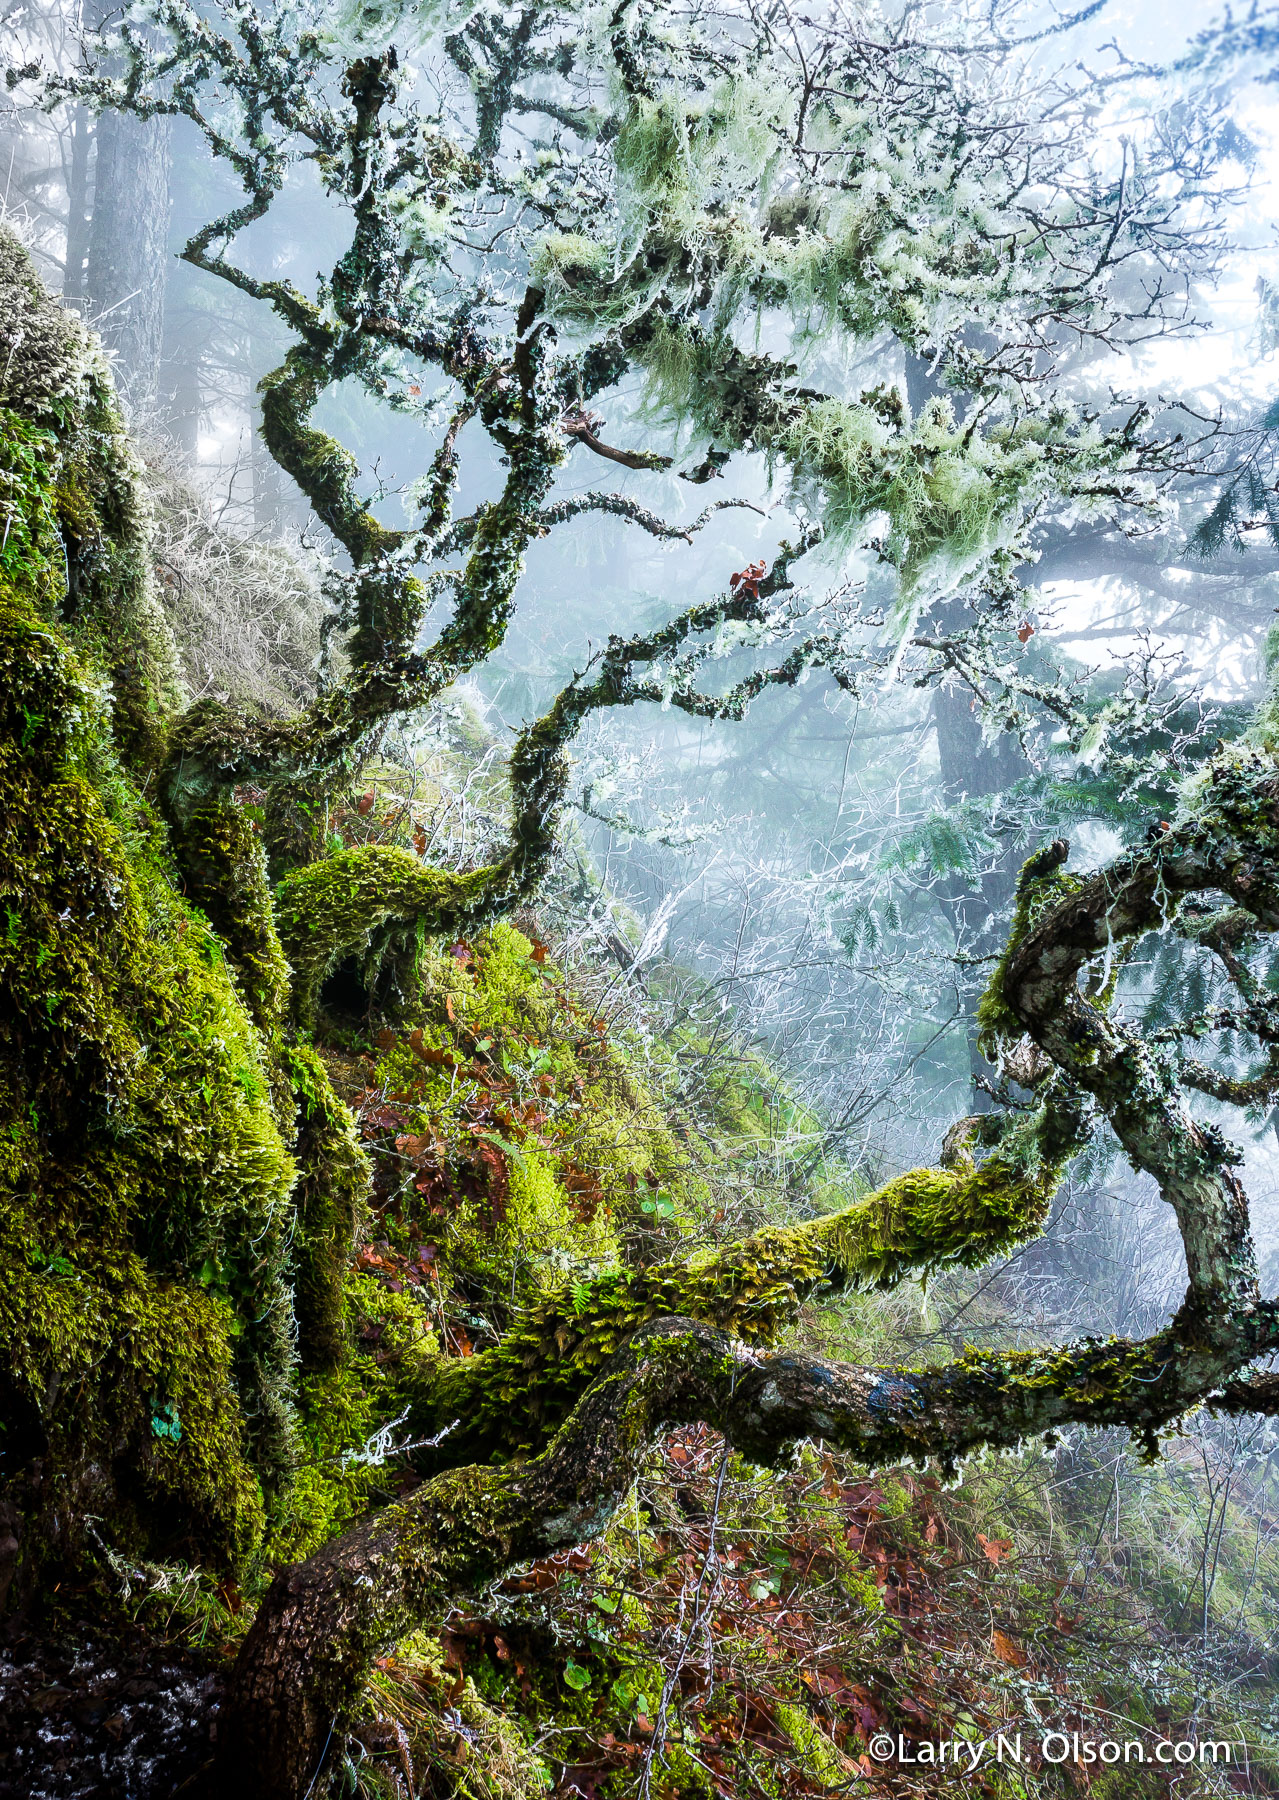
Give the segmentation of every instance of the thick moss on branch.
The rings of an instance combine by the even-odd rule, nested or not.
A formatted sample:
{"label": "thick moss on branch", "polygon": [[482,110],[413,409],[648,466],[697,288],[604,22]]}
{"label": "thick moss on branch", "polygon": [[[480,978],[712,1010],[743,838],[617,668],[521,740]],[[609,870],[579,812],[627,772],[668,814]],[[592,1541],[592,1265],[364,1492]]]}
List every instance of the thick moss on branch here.
{"label": "thick moss on branch", "polygon": [[355,954],[372,960],[371,977],[387,947],[386,926],[398,924],[435,934],[461,930],[471,923],[494,877],[491,868],[460,875],[427,867],[416,856],[392,846],[369,846],[345,851],[285,877],[275,892],[275,917],[283,948],[293,970],[293,1001],[296,1018],[306,1023],[312,1017],[323,979],[342,958]]}
{"label": "thick moss on branch", "polygon": [[253,1020],[267,1042],[273,1042],[286,1018],[290,988],[289,975],[273,916],[263,851],[243,810],[225,800],[198,809],[174,835],[189,897],[200,905],[216,930],[236,974]]}
{"label": "thick moss on branch", "polygon": [[275,921],[292,972],[294,1017],[304,1026],[312,1020],[323,980],[339,961],[354,955],[364,963],[365,983],[371,988],[381,963],[418,933],[432,937],[476,931],[533,895],[552,857],[567,778],[562,742],[578,721],[566,723],[562,706],[524,731],[510,758],[513,804],[509,847],[497,863],[462,874],[431,868],[403,849],[379,845],[347,850],[284,876],[275,893]]}
{"label": "thick moss on branch", "polygon": [[979,1167],[911,1171],[842,1212],[787,1227],[769,1227],[724,1250],[636,1271],[618,1270],[588,1284],[561,1284],[523,1314],[495,1347],[476,1356],[422,1368],[410,1386],[415,1430],[424,1433],[455,1425],[447,1440],[449,1461],[527,1454],[558,1426],[591,1380],[634,1332],[656,1319],[676,1315],[707,1321],[747,1344],[768,1343],[794,1315],[803,1299],[819,1289],[891,1287],[911,1273],[924,1274],[947,1265],[977,1266],[1035,1236],[1042,1227],[1057,1179],[1056,1168],[1033,1163],[1019,1168],[995,1153]]}
{"label": "thick moss on branch", "polygon": [[320,1057],[309,1047],[295,1046],[286,1053],[298,1110],[295,1152],[300,1172],[293,1197],[297,1221],[292,1250],[294,1305],[297,1320],[299,1361],[304,1372],[336,1368],[347,1349],[343,1282],[360,1214],[369,1186],[369,1164],[356,1138],[349,1110],[338,1100]]}

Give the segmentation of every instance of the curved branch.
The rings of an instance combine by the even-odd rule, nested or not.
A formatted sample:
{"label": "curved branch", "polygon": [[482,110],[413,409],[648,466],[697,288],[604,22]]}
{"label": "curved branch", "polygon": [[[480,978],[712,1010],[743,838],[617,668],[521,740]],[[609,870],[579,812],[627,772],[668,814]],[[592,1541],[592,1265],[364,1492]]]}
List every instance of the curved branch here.
{"label": "curved branch", "polygon": [[1189,892],[1224,891],[1267,929],[1279,928],[1279,772],[1270,758],[1248,751],[1221,755],[1207,768],[1193,814],[1091,878],[1072,878],[1058,873],[1068,846],[1054,845],[1049,869],[1023,883],[1013,940],[984,1005],[1001,1002],[1061,1070],[1100,1101],[1133,1165],[1154,1175],[1177,1217],[1185,1248],[1190,1284],[1186,1302],[1206,1334],[1233,1331],[1236,1318],[1257,1302],[1256,1267],[1247,1200],[1231,1166],[1241,1158],[1220,1132],[1193,1119],[1180,1099],[1168,1052],[1154,1047],[1079,990],[1079,977],[1088,963],[1100,957],[1107,976],[1122,945],[1165,923]]}
{"label": "curved branch", "polygon": [[[616,1511],[664,1430],[679,1424],[704,1420],[757,1463],[776,1463],[804,1439],[819,1438],[873,1466],[933,1455],[949,1468],[975,1446],[1013,1447],[1027,1437],[1073,1423],[1134,1425],[1149,1437],[1219,1389],[1235,1365],[1168,1332],[1143,1343],[1083,1344],[1055,1354],[973,1355],[935,1371],[853,1367],[786,1352],[761,1358],[710,1325],[674,1316],[650,1323],[621,1348],[582,1397],[550,1446],[528,1464],[450,1469],[276,1578],[244,1643],[220,1725],[218,1785],[227,1792],[246,1781],[261,1800],[295,1800],[319,1774],[331,1729],[353,1705],[371,1661],[424,1619],[448,1595],[482,1587],[517,1565],[598,1535]],[[1248,1339],[1251,1355],[1279,1342],[1279,1323],[1273,1303],[1259,1313]]]}
{"label": "curved branch", "polygon": [[772,1341],[812,1293],[892,1287],[911,1274],[925,1276],[945,1266],[978,1267],[1039,1235],[1064,1165],[1086,1140],[1084,1115],[1071,1096],[1056,1088],[1013,1143],[976,1166],[964,1149],[947,1168],[912,1170],[840,1212],[785,1227],[768,1227],[709,1256],[631,1271],[613,1271],[587,1285],[566,1283],[552,1289],[516,1320],[499,1344],[468,1359],[450,1359],[415,1369],[404,1391],[412,1406],[413,1432],[421,1438],[456,1420],[447,1442],[448,1461],[526,1455],[543,1444],[618,1346],[643,1323],[671,1314],[693,1317],[754,1345]]}
{"label": "curved branch", "polygon": [[667,455],[651,452],[628,451],[609,445],[598,438],[591,427],[595,420],[588,421],[585,416],[569,417],[561,422],[561,428],[567,436],[582,444],[598,456],[634,470],[663,470],[672,466],[673,458]]}
{"label": "curved branch", "polygon": [[693,534],[702,529],[717,510],[746,508],[766,517],[765,510],[754,503],[740,499],[720,500],[705,508],[695,521],[685,526],[671,525],[630,497],[622,494],[592,491],[563,499],[544,508],[539,515],[539,523],[549,528],[588,511],[604,512],[627,519],[660,539],[679,539],[691,544]]}
{"label": "curved branch", "polygon": [[[276,926],[294,974],[294,1016],[304,1023],[313,1014],[323,979],[350,952],[372,952],[389,929],[421,924],[433,934],[473,932],[533,895],[551,861],[568,784],[567,746],[589,713],[662,695],[630,674],[634,663],[668,656],[691,636],[731,620],[760,621],[766,598],[789,583],[788,566],[818,539],[813,531],[794,545],[783,544],[770,575],[757,585],[687,609],[655,632],[630,639],[611,638],[591,682],[576,680],[563,689],[545,715],[524,730],[514,745],[509,766],[513,798],[510,846],[495,864],[460,875],[426,867],[406,851],[384,845],[346,851],[286,874],[276,891]],[[260,735],[253,749],[277,756],[274,768],[288,769],[315,712],[325,720],[321,744],[338,754],[362,740],[366,718],[390,697],[376,687],[385,672],[376,667],[315,704],[309,714]],[[169,771],[170,792],[185,784],[185,804],[193,807],[204,795],[210,762],[218,765],[218,780],[247,779],[245,750],[223,747],[235,716],[215,703],[203,702],[183,724]],[[717,716],[741,717],[752,698],[772,682],[793,683],[827,641],[814,639],[799,647],[779,669],[746,678]],[[430,659],[433,653],[394,664],[409,704],[415,688],[424,699],[440,674]],[[355,713],[351,696],[372,694],[366,712]],[[210,741],[192,752],[192,732],[207,729]],[[480,516],[480,532],[486,530],[493,508]]]}

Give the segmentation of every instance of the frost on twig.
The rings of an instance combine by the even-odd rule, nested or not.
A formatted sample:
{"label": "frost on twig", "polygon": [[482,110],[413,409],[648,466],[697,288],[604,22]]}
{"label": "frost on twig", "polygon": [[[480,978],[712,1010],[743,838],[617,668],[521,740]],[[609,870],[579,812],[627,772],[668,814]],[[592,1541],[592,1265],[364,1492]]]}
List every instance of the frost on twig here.
{"label": "frost on twig", "polygon": [[394,1434],[409,1417],[412,1407],[405,1407],[397,1416],[380,1427],[357,1449],[342,1452],[337,1460],[344,1467],[379,1467],[394,1459],[419,1450],[438,1447],[457,1427],[461,1420],[455,1420],[431,1436],[395,1442]]}

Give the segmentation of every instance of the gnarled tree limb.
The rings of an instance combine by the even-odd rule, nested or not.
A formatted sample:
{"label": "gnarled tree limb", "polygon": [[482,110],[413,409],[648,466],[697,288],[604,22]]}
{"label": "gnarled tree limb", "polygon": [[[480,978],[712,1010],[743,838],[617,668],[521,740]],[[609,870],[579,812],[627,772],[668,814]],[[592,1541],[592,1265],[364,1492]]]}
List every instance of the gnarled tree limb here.
{"label": "gnarled tree limb", "polygon": [[1279,1316],[1270,1304],[1253,1318],[1245,1343],[1226,1356],[1185,1340],[1175,1329],[1143,1343],[1083,1344],[1058,1353],[971,1356],[936,1371],[846,1366],[788,1353],[761,1357],[712,1326],[677,1316],[656,1320],[636,1333],[588,1388],[549,1447],[529,1463],[448,1469],[275,1579],[244,1644],[221,1722],[216,1791],[230,1793],[247,1780],[261,1800],[297,1800],[319,1772],[333,1726],[355,1702],[370,1663],[452,1594],[474,1591],[519,1564],[598,1535],[616,1510],[664,1430],[697,1419],[720,1429],[743,1454],[760,1463],[778,1463],[804,1439],[819,1438],[873,1466],[932,1455],[949,1468],[973,1447],[1011,1447],[1030,1435],[1078,1423],[1135,1427],[1150,1435],[1220,1389],[1241,1349],[1251,1356],[1279,1345]]}
{"label": "gnarled tree limb", "polygon": [[[220,1758],[228,1780],[251,1765],[269,1800],[293,1800],[318,1767],[331,1725],[352,1704],[368,1661],[449,1594],[601,1528],[664,1427],[696,1418],[718,1427],[748,1457],[771,1462],[803,1438],[818,1436],[869,1463],[934,1456],[948,1469],[977,1446],[1002,1447],[1073,1424],[1127,1426],[1152,1450],[1159,1432],[1202,1401],[1233,1409],[1276,1406],[1275,1377],[1243,1371],[1279,1347],[1279,1302],[1260,1300],[1246,1204],[1229,1143],[1186,1111],[1167,1052],[1110,1015],[1104,978],[1081,991],[1080,975],[1143,932],[1166,924],[1193,891],[1225,892],[1260,929],[1279,929],[1279,771],[1268,753],[1221,754],[1202,777],[1191,809],[1152,844],[1083,879],[1066,875],[1064,843],[1032,859],[1023,874],[1015,932],[984,1005],[987,1034],[1041,1091],[1032,1146],[1005,1144],[976,1168],[962,1153],[950,1171],[915,1171],[848,1212],[757,1235],[714,1257],[604,1278],[585,1297],[553,1293],[516,1324],[497,1348],[417,1376],[416,1424],[430,1426],[448,1412],[462,1422],[446,1441],[449,1457],[515,1458],[499,1467],[450,1468],[275,1582],[240,1656]],[[976,1264],[1037,1230],[1059,1168],[1081,1141],[1080,1091],[1093,1095],[1135,1163],[1154,1174],[1180,1225],[1190,1276],[1186,1300],[1170,1326],[1144,1341],[1088,1341],[1041,1351],[970,1353],[938,1369],[851,1368],[793,1355],[759,1356],[746,1342],[766,1342],[807,1291],[886,1280],[948,1260]]]}

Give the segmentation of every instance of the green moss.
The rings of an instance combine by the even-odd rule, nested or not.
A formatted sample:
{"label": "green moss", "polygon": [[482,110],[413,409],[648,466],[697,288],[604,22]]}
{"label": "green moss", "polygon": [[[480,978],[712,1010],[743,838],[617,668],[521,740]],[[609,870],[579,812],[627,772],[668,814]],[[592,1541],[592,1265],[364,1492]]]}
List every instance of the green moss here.
{"label": "green moss", "polygon": [[[5,1493],[24,1517],[22,1588],[32,1585],[49,1555],[72,1559],[84,1545],[85,1515],[98,1517],[100,1534],[137,1554],[179,1546],[225,1567],[243,1561],[262,1530],[262,1485],[277,1489],[288,1474],[292,1428],[284,1395],[290,1357],[288,1296],[282,1281],[291,1167],[272,1114],[263,1052],[207,922],[176,894],[156,825],[112,761],[99,685],[33,605],[39,586],[0,589],[0,1133],[0,1334],[7,1346]],[[110,803],[129,829],[111,818],[100,788],[107,770]],[[172,1416],[181,1422],[179,1437],[154,1430]]]}
{"label": "green moss", "polygon": [[[369,846],[343,852],[285,876],[275,891],[275,919],[285,954],[294,972],[294,1006],[299,1022],[311,1022],[325,976],[346,956],[359,960],[367,987],[372,988],[383,965],[408,949],[400,921],[407,916],[422,920],[421,929],[430,930],[433,917],[464,904],[467,895],[481,895],[492,872],[484,869],[464,876],[429,868],[409,852],[390,846]],[[419,927],[409,927],[415,951]]]}
{"label": "green moss", "polygon": [[1017,1168],[1000,1155],[992,1155],[981,1166],[952,1170],[921,1169],[905,1173],[844,1214],[829,1227],[830,1244],[839,1267],[846,1272],[851,1286],[892,1288],[907,1274],[927,1274],[946,1266],[976,1267],[1040,1233],[1057,1183],[1057,1170]]}
{"label": "green moss", "polygon": [[12,580],[26,580],[48,609],[57,604],[61,584],[55,571],[58,516],[53,494],[56,445],[51,433],[37,428],[8,407],[0,407],[0,572]]}
{"label": "green moss", "polygon": [[297,1321],[299,1357],[304,1371],[332,1367],[341,1362],[348,1347],[343,1283],[369,1183],[369,1165],[356,1137],[349,1111],[336,1096],[319,1055],[308,1047],[294,1047],[285,1054],[298,1107],[295,1151],[300,1173],[293,1197],[297,1222],[292,1247],[294,1304]]}
{"label": "green moss", "polygon": [[423,1173],[414,1190],[402,1189],[398,1229],[408,1242],[421,1228],[440,1238],[453,1276],[507,1314],[513,1298],[527,1297],[567,1274],[589,1277],[619,1260],[627,1225],[643,1217],[644,1199],[656,1192],[671,1223],[697,1186],[687,1156],[654,1094],[593,1017],[575,1001],[524,934],[502,923],[471,944],[423,946],[418,1027],[384,1050],[377,1063],[377,1084],[397,1096],[409,1156],[417,1155]]}
{"label": "green moss", "polygon": [[495,1235],[498,1254],[517,1267],[521,1263],[532,1264],[540,1274],[581,1263],[608,1264],[617,1258],[619,1246],[608,1212],[600,1208],[584,1219],[574,1212],[571,1198],[557,1176],[551,1160],[543,1152],[524,1151],[510,1171],[504,1219]]}
{"label": "green moss", "polygon": [[837,1748],[804,1708],[780,1701],[773,1706],[776,1720],[795,1750],[801,1767],[807,1775],[821,1785],[832,1788],[841,1788],[861,1775],[857,1764]]}
{"label": "green moss", "polygon": [[428,1428],[459,1419],[450,1452],[498,1458],[527,1452],[545,1440],[601,1368],[642,1324],[661,1317],[684,1316],[713,1323],[746,1343],[772,1342],[808,1295],[823,1288],[892,1286],[908,1273],[924,1273],[948,1264],[976,1266],[1039,1232],[1057,1179],[1057,1169],[1037,1163],[1028,1143],[1015,1160],[995,1152],[978,1168],[969,1159],[953,1170],[914,1170],[843,1211],[790,1226],[770,1226],[727,1248],[643,1269],[617,1269],[588,1282],[560,1281],[532,1300],[496,1346],[469,1360],[424,1367],[409,1385],[416,1425]]}
{"label": "green moss", "polygon": [[[301,1453],[286,1505],[274,1524],[264,1552],[271,1562],[292,1561],[312,1553],[395,1491],[395,1474],[404,1464],[391,1452],[380,1460],[365,1450],[371,1439],[403,1411],[402,1387],[439,1357],[439,1343],[421,1306],[410,1293],[398,1292],[369,1273],[347,1269],[340,1289],[341,1313],[335,1333],[337,1353],[317,1367],[304,1367],[296,1389]],[[391,1435],[402,1442],[407,1432],[403,1425]]]}
{"label": "green moss", "polygon": [[266,1042],[274,1044],[287,1017],[289,974],[273,918],[263,850],[243,809],[225,798],[193,810],[174,837],[188,896],[203,908],[227,954],[252,1019]]}
{"label": "green moss", "polygon": [[149,555],[150,517],[137,459],[125,432],[102,351],[74,313],[64,310],[42,287],[23,248],[7,229],[0,225],[0,471],[0,499],[12,499],[15,476],[22,490],[6,520],[10,541],[27,535],[43,549],[51,516],[58,522],[60,541],[37,584],[32,582],[31,555],[19,545],[17,553],[30,591],[49,616],[55,608],[80,652],[103,669],[110,683],[114,710],[113,738],[126,765],[139,776],[153,773],[163,753],[165,725],[184,694],[173,639],[159,599]]}
{"label": "green moss", "polygon": [[1022,1026],[1008,1005],[1004,991],[1005,976],[1019,947],[1036,924],[1052,907],[1084,886],[1083,878],[1066,872],[1056,845],[1044,847],[1025,862],[1019,877],[1013,917],[1004,947],[976,1008],[981,1054],[996,1061],[1001,1043],[1016,1041],[1022,1034]]}

